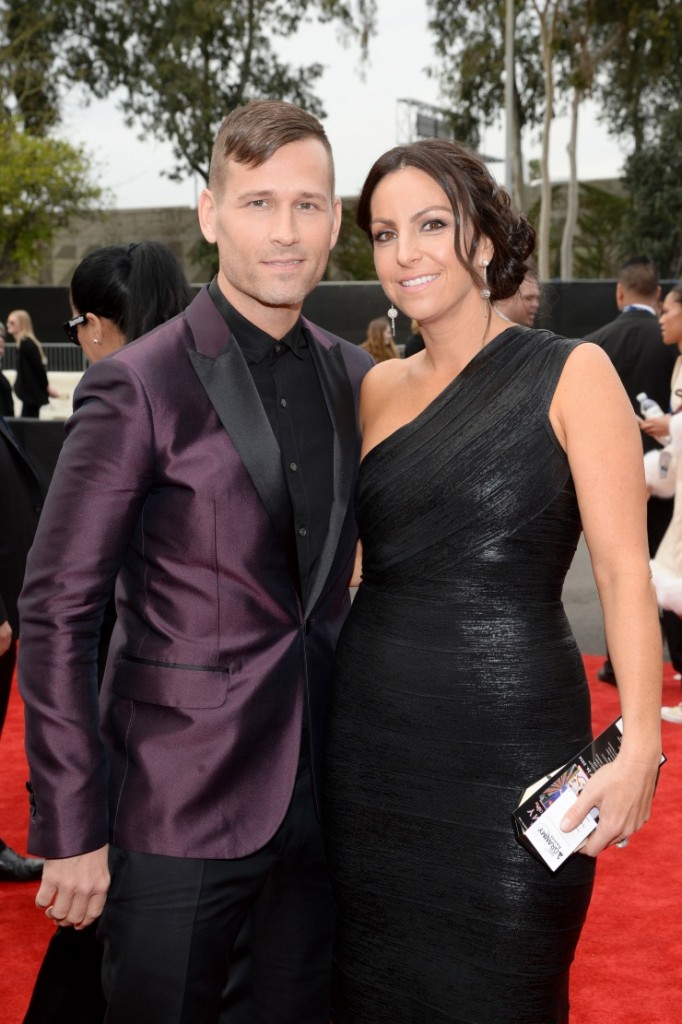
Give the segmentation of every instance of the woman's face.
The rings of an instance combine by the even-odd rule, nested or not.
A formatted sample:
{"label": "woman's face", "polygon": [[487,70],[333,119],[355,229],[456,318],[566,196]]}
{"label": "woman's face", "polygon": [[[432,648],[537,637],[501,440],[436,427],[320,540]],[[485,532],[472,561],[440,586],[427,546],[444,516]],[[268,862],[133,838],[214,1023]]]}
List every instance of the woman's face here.
{"label": "woman's face", "polygon": [[669,292],[664,299],[659,319],[663,340],[666,345],[682,345],[682,303],[679,296],[673,292]]}
{"label": "woman's face", "polygon": [[[411,166],[385,175],[375,189],[371,202],[371,228],[376,269],[385,294],[409,317],[421,324],[433,322],[465,306],[479,313],[483,299],[466,268],[458,261],[454,247],[456,226],[452,208],[446,194],[437,182],[424,172]],[[484,240],[475,259],[491,258],[493,248]]]}
{"label": "woman's face", "polygon": [[6,323],[6,331],[13,337],[20,333],[21,329],[18,318],[13,312],[8,317]]}

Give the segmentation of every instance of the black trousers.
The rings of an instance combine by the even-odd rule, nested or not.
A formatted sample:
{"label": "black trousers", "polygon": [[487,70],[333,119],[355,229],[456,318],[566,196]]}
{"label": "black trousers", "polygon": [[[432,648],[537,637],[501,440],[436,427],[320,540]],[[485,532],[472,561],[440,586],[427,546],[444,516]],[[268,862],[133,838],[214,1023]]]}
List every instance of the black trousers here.
{"label": "black trousers", "polygon": [[301,761],[292,800],[282,825],[263,849],[248,857],[232,860],[210,860],[168,857],[111,849],[110,862],[112,883],[100,926],[100,937],[104,940],[103,985],[107,1001],[106,1024],[218,1024],[222,997],[228,976],[232,948],[243,921],[249,914],[249,957],[243,982],[250,1006],[239,1018],[253,1024],[328,1024],[330,1013],[330,973],[335,913],[321,831],[314,808],[309,765],[306,756]]}
{"label": "black trousers", "polygon": [[13,636],[9,646],[4,655],[0,656],[0,736],[3,728],[10,696],[13,675],[16,663],[17,651],[17,644],[16,637]]}

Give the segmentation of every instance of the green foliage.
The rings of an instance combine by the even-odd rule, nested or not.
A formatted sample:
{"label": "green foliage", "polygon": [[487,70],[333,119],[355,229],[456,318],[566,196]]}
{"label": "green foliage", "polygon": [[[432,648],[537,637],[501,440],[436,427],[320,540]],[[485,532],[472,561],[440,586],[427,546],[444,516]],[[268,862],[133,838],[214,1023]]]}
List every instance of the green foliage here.
{"label": "green foliage", "polygon": [[346,199],[342,201],[343,213],[340,232],[336,247],[332,252],[325,275],[326,280],[342,281],[353,280],[377,280],[371,245],[367,236],[358,226],[355,219],[357,201]]}
{"label": "green foliage", "polygon": [[6,113],[13,112],[21,118],[25,131],[35,135],[44,135],[59,122],[60,41],[65,25],[64,19],[53,10],[50,0],[45,4],[30,4],[22,0],[0,0],[0,101]]}
{"label": "green foliage", "polygon": [[645,148],[650,130],[667,110],[679,106],[682,89],[682,4],[677,0],[621,0],[616,4],[608,0],[600,0],[609,10],[615,8],[615,16],[623,23],[624,33],[621,46],[610,54],[600,67],[599,84],[599,99],[602,111],[602,119],[612,134],[633,139],[635,153]]}
{"label": "green foliage", "polygon": [[[499,116],[504,106],[503,92],[505,0],[426,0],[431,14],[429,28],[434,33],[436,52],[441,65],[433,71],[451,108],[451,122],[457,140],[474,147],[479,146],[482,128],[491,125]],[[542,119],[543,84],[536,25],[528,3],[516,1],[515,104],[519,129],[538,125]]]}
{"label": "green foliage", "polygon": [[102,197],[102,191],[89,177],[88,163],[83,151],[59,140],[33,136],[24,131],[13,117],[0,118],[0,142],[2,146],[2,159],[0,163],[0,282],[15,282],[39,269],[45,255],[45,248],[53,239],[58,229],[67,225],[72,217],[87,211]]}
{"label": "green foliage", "polygon": [[219,124],[227,113],[250,99],[266,97],[291,101],[322,117],[323,110],[313,90],[324,69],[318,62],[293,67],[277,57],[271,40],[293,36],[303,20],[314,18],[339,25],[345,39],[356,38],[364,49],[374,25],[376,0],[137,0],[47,0],[68,15],[71,31],[65,42],[72,79],[82,83],[99,98],[121,87],[124,91],[122,106],[128,123],[140,130],[142,138],[151,135],[172,145],[175,163],[165,172],[172,180],[181,180],[194,172],[207,181],[211,148]]}
{"label": "green foliage", "polygon": [[582,184],[580,188],[580,213],[575,244],[574,264],[577,277],[587,279],[615,278],[624,259],[631,254],[627,250],[625,231],[627,222],[628,202],[626,197],[594,186]]}
{"label": "green foliage", "polygon": [[[580,212],[574,244],[575,277],[587,279],[614,278],[623,260],[631,255],[625,234],[629,205],[628,199],[624,194],[608,191],[593,185],[580,184]],[[550,235],[550,278],[560,278],[560,254],[563,220],[563,209],[566,199],[566,185],[554,185],[552,189],[552,205],[557,214],[552,221]],[[540,203],[537,199],[530,206],[528,217],[536,227],[539,219]]]}
{"label": "green foliage", "polygon": [[629,206],[624,240],[631,254],[645,253],[657,263],[661,277],[682,277],[682,179],[680,175],[682,164],[682,109],[677,108],[666,114],[652,128],[652,138],[640,151],[632,154],[626,162],[624,179],[629,195]]}

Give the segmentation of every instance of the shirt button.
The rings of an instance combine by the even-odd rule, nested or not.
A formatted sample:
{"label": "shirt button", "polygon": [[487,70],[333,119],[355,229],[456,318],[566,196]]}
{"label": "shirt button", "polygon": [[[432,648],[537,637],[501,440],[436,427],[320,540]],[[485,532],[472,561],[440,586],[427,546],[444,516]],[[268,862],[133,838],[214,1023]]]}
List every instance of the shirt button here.
{"label": "shirt button", "polygon": [[276,344],[274,347],[274,349],[275,353],[279,354],[282,350],[282,346],[280,344]]}
{"label": "shirt button", "polygon": [[289,467],[292,472],[296,472],[298,467],[297,468],[297,463],[293,461],[289,463]]}
{"label": "shirt button", "polygon": [[284,398],[282,398],[281,397],[280,402],[281,407],[286,408],[287,406],[287,400]]}
{"label": "shirt button", "polygon": [[298,530],[298,534],[302,537],[308,536],[307,535],[307,529],[304,527],[300,527]]}

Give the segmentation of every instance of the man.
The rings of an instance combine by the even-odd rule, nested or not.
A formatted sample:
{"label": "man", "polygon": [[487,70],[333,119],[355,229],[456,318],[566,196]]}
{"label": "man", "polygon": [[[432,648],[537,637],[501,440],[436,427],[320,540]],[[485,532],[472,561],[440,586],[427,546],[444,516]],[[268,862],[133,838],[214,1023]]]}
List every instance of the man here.
{"label": "man", "polygon": [[540,304],[541,296],[540,284],[537,269],[531,264],[517,292],[510,298],[496,302],[494,307],[513,323],[529,327],[533,327]]}
{"label": "man", "polygon": [[[669,409],[671,377],[674,364],[679,352],[664,346],[657,317],[661,292],[657,267],[650,258],[639,256],[625,261],[618,272],[615,299],[620,314],[614,319],[585,338],[600,345],[610,357],[636,412],[639,416],[638,393],[645,392],[665,410]],[[647,506],[647,530],[650,555],[654,555],[669,523],[672,513],[672,501],[651,496]],[[600,680],[614,685],[617,680],[608,656],[598,674]],[[660,447],[653,439],[642,434],[644,452]]]}
{"label": "man", "polygon": [[[35,470],[1,414],[0,416],[0,544],[0,736],[4,724],[15,666],[19,628],[17,601],[23,580],[27,555],[33,539],[43,501],[42,489]],[[31,881],[41,876],[42,860],[20,856],[0,838],[0,881]]]}
{"label": "man", "polygon": [[[29,848],[47,857],[38,903],[61,925],[83,926],[102,911],[106,1024],[209,1024],[217,1020],[232,944],[243,920],[250,915],[252,1021],[267,1024],[328,1024],[333,905],[316,811],[323,728],[335,642],[346,612],[356,530],[351,504],[359,447],[355,411],[360,382],[372,361],[366,353],[300,318],[302,302],[323,274],[341,222],[329,142],[318,120],[288,103],[257,100],[226,117],[215,140],[208,187],[199,198],[199,219],[204,238],[218,246],[219,274],[180,316],[88,370],[75,395],[75,409],[31,557],[22,602],[21,688],[27,705],[27,741],[33,801]],[[117,618],[102,691],[100,729],[96,709],[97,633],[108,594],[116,577]]]}

